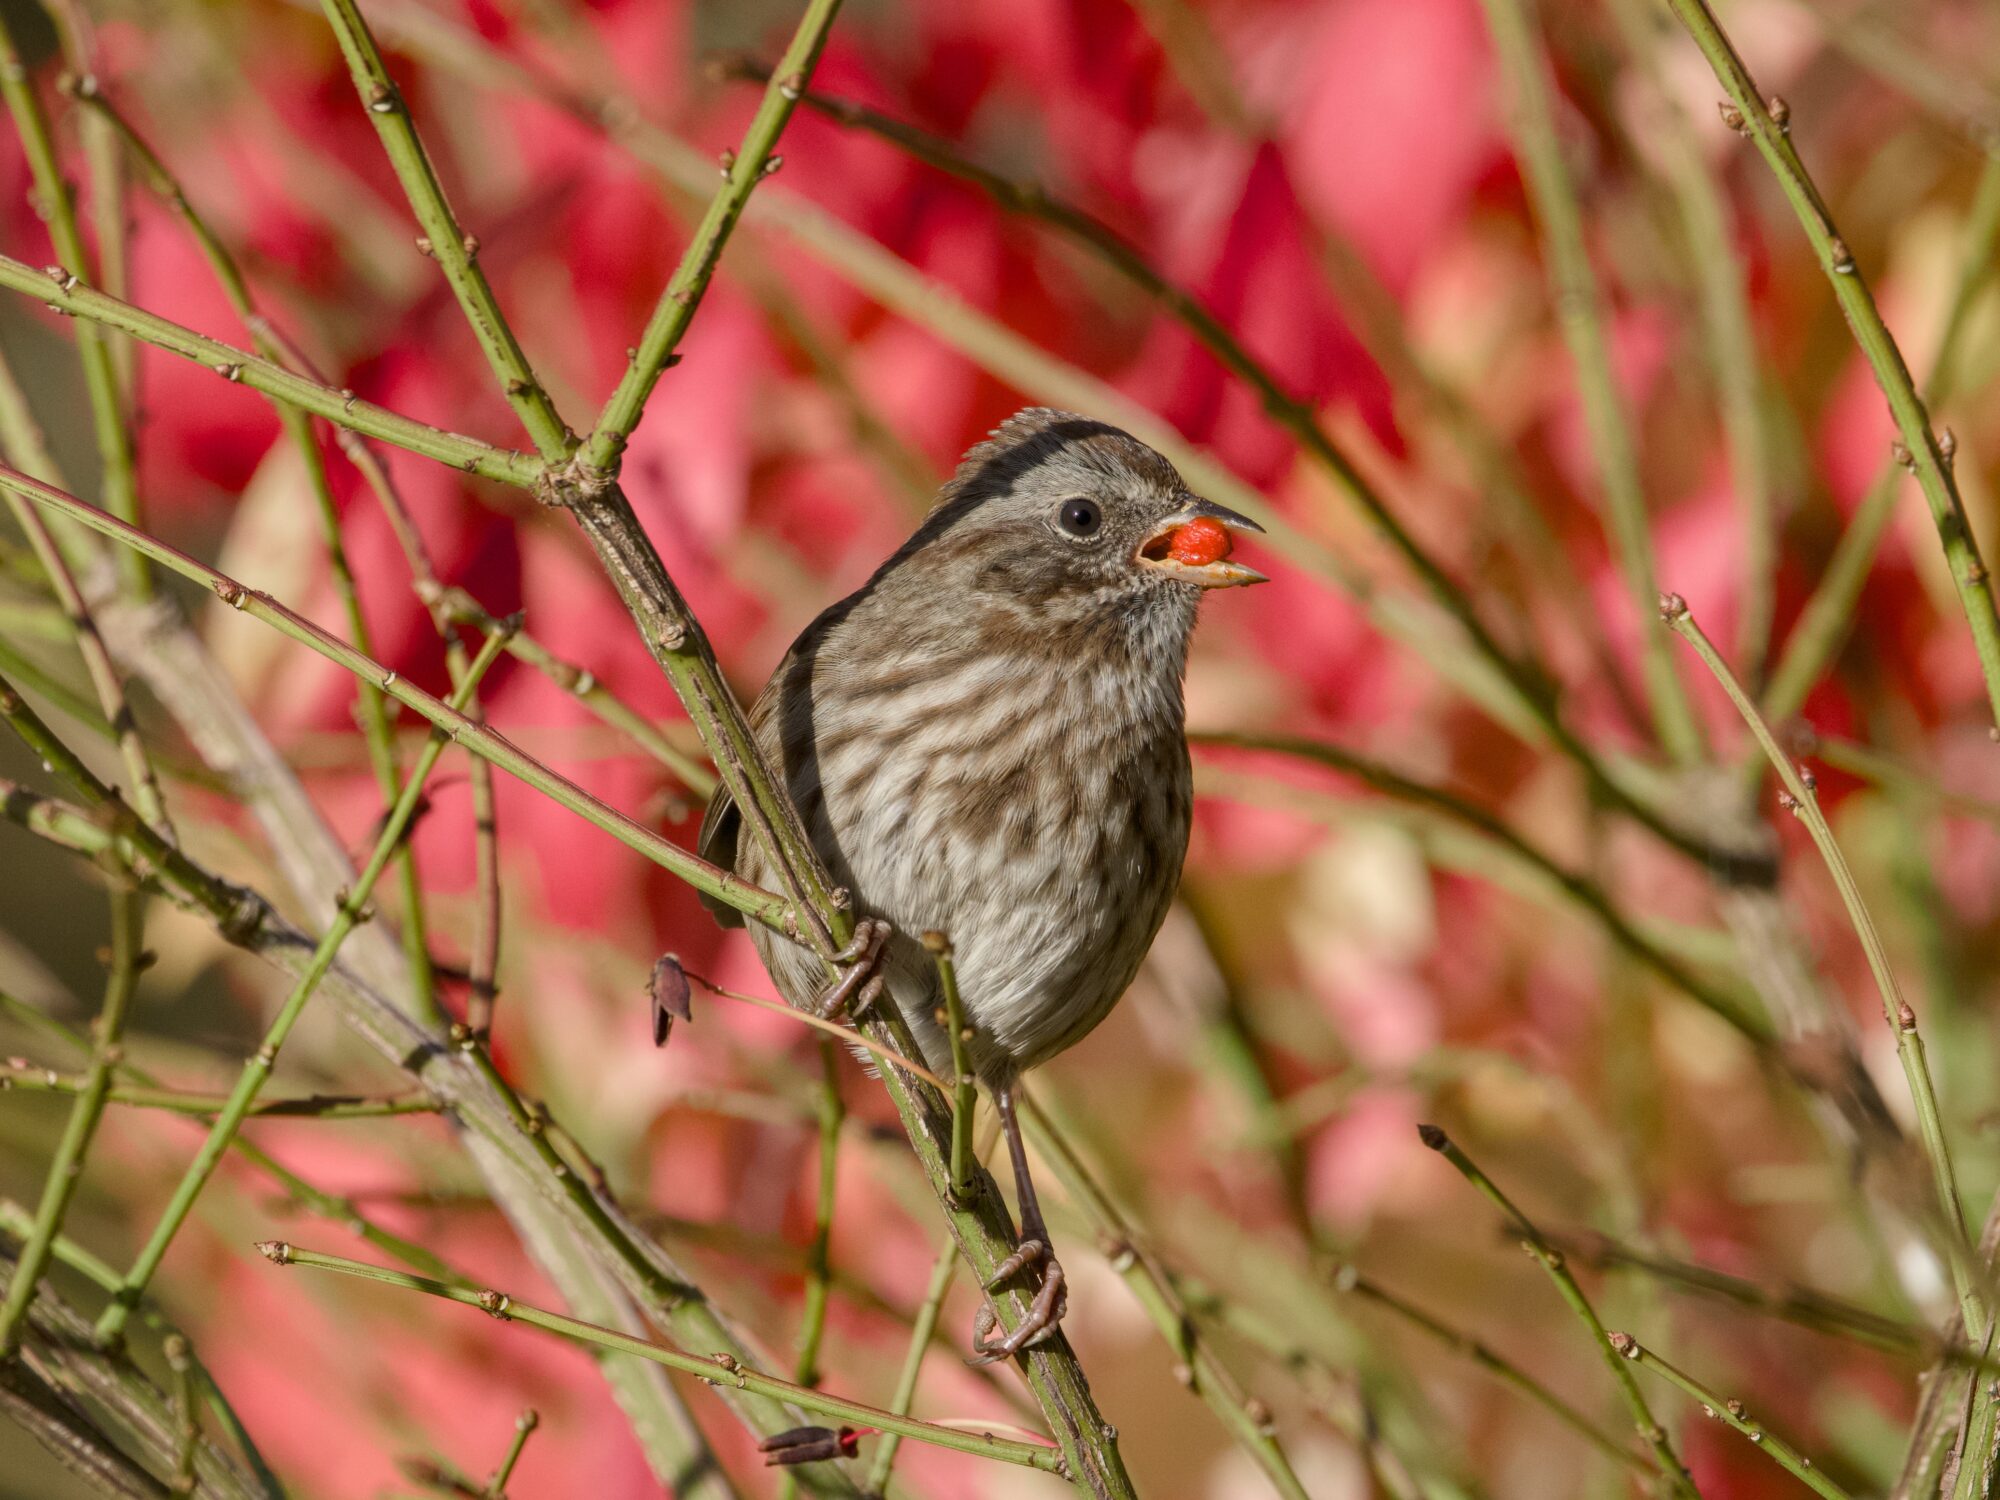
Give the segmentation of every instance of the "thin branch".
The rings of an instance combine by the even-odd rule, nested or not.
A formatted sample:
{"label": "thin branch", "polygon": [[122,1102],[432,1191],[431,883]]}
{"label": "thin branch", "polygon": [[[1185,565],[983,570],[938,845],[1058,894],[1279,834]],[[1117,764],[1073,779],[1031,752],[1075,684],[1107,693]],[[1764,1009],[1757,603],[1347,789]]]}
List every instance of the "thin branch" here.
{"label": "thin branch", "polygon": [[1177,1358],[1177,1374],[1207,1405],[1280,1494],[1292,1500],[1306,1500],[1307,1494],[1278,1438],[1270,1408],[1261,1400],[1247,1395],[1200,1332],[1181,1299],[1173,1279],[1142,1242],[1135,1227],[1094,1177],[1048,1112],[1032,1098],[1026,1098],[1027,1112],[1040,1151],[1048,1158],[1065,1190],[1083,1208],[1100,1238],[1109,1244],[1109,1260]]}
{"label": "thin branch", "polygon": [[[944,1300],[958,1269],[959,1257],[955,1240],[949,1235],[944,1236],[926,1291],[913,1319],[910,1338],[889,1409],[900,1415],[907,1415],[912,1405],[925,1356],[935,1332]],[[885,1495],[901,1439],[900,1434],[886,1433],[878,1445],[864,1482],[864,1492],[870,1495]]]}
{"label": "thin branch", "polygon": [[1387,797],[1432,810],[1484,836],[1548,879],[1576,907],[1591,917],[1624,952],[1685,996],[1720,1017],[1762,1053],[1775,1056],[1776,1039],[1766,1020],[1745,1010],[1740,1000],[1701,978],[1642,933],[1594,880],[1566,866],[1491,812],[1457,794],[1407,776],[1373,760],[1327,742],[1288,736],[1207,732],[1190,733],[1190,744],[1272,753],[1321,766],[1353,778]]}
{"label": "thin branch", "polygon": [[356,87],[424,234],[418,248],[436,260],[510,403],[544,459],[564,457],[574,441],[534,374],[477,260],[479,242],[460,227],[410,116],[407,102],[391,77],[355,0],[323,0],[322,8],[345,56]]}
{"label": "thin branch", "polygon": [[[0,15],[0,91],[20,137],[29,166],[38,207],[46,223],[59,265],[52,280],[80,289],[95,276],[77,221],[73,190],[63,174],[38,91],[22,57],[9,19]],[[141,523],[131,429],[121,396],[118,359],[108,334],[93,322],[78,327],[77,341],[101,468],[100,480],[107,509],[134,526]],[[118,566],[126,588],[136,599],[150,596],[150,576],[143,559],[121,555]]]}
{"label": "thin branch", "polygon": [[636,348],[582,450],[582,463],[600,474],[615,473],[619,459],[661,375],[679,359],[675,352],[701,301],[728,240],[756,184],[781,165],[774,151],[822,53],[842,0],[810,0],[736,150],[725,159],[726,189],[715,194]]}
{"label": "thin branch", "polygon": [[1462,1356],[1543,1409],[1606,1456],[1648,1475],[1658,1473],[1656,1466],[1610,1434],[1543,1383],[1475,1337],[1452,1326],[1347,1264],[1333,1275],[1334,1288],[1382,1308]]}
{"label": "thin branch", "polygon": [[1619,1356],[1665,1379],[1702,1405],[1705,1415],[1722,1420],[1749,1439],[1752,1444],[1826,1500],[1851,1500],[1849,1493],[1829,1479],[1810,1460],[1750,1416],[1741,1400],[1724,1399],[1626,1334],[1615,1332],[1606,1335],[1608,1345]]}
{"label": "thin branch", "polygon": [[1658,35],[1669,23],[1652,0],[1616,0],[1611,9],[1645,88],[1643,107],[1651,117],[1643,137],[1656,151],[1686,239],[1685,260],[1694,281],[1703,337],[1729,460],[1729,470],[1743,538],[1739,580],[1738,653],[1751,680],[1760,680],[1772,643],[1780,517],[1775,502],[1777,457],[1768,378],[1760,364],[1744,268],[1735,252],[1728,199],[1712,170],[1689,118],[1661,75]]}
{"label": "thin branch", "polygon": [[1599,1269],[1627,1269],[1655,1277],[1669,1284],[1726,1300],[1739,1307],[1835,1338],[1849,1340],[1897,1354],[1918,1355],[1938,1345],[1930,1330],[1896,1320],[1814,1290],[1790,1285],[1777,1289],[1693,1263],[1672,1259],[1626,1245],[1594,1231],[1549,1234],[1550,1244],[1563,1253]]}
{"label": "thin branch", "polygon": [[196,1483],[195,1456],[200,1437],[199,1417],[195,1402],[196,1373],[188,1340],[177,1332],[163,1340],[162,1353],[173,1379],[173,1416],[177,1434],[175,1457],[170,1487],[177,1494],[192,1494]]}
{"label": "thin branch", "polygon": [[1838,890],[1877,986],[1885,1020],[1892,1032],[1918,1120],[1920,1138],[1931,1169],[1937,1207],[1946,1219],[1943,1250],[1950,1264],[1966,1332],[1978,1339],[1987,1328],[1984,1298],[1969,1264],[1969,1247],[1950,1149],[1914,1010],[1903,997],[1875,923],[1819,805],[1811,772],[1802,774],[1780,747],[1761,714],[1678,595],[1665,595],[1660,604],[1663,620],[1688,642],[1725,691],[1787,788],[1786,805],[1804,822]]}
{"label": "thin branch", "polygon": [[949,1041],[953,1075],[953,1114],[950,1156],[950,1183],[953,1194],[961,1202],[969,1200],[976,1188],[973,1131],[977,1079],[969,1061],[969,1044],[973,1035],[966,1019],[955,971],[954,955],[948,937],[940,932],[925,932],[921,938],[934,959],[942,1000],[941,1019]]}
{"label": "thin branch", "polygon": [[[260,1100],[249,1110],[247,1118],[307,1118],[333,1120],[373,1119],[439,1112],[439,1103],[427,1093],[413,1092],[388,1096],[336,1095],[316,1094],[284,1099]],[[198,1116],[213,1116],[225,1105],[228,1095],[121,1085],[114,1085],[105,1093],[106,1104]],[[78,1096],[86,1092],[92,1075],[71,1073],[10,1061],[0,1064],[0,1091]]]}
{"label": "thin branch", "polygon": [[[675,745],[650,720],[611,691],[593,672],[559,657],[523,630],[508,638],[508,653],[548,678],[603,723],[618,730],[675,775],[695,795],[706,799],[719,785],[715,774],[697,758]],[[493,617],[465,590],[443,585],[433,605],[452,621],[485,630]]]}
{"label": "thin branch", "polygon": [[[1658,594],[1645,493],[1631,421],[1618,387],[1604,322],[1604,298],[1586,244],[1582,213],[1557,134],[1552,81],[1525,12],[1525,0],[1484,0],[1484,7],[1510,97],[1509,122],[1520,163],[1535,203],[1547,254],[1551,297],[1576,370],[1578,390],[1598,469],[1609,528],[1630,598],[1643,620]],[[1674,759],[1685,766],[1699,760],[1702,750],[1699,725],[1666,643],[1641,626],[1644,679],[1656,733]]]}
{"label": "thin branch", "polygon": [[0,286],[39,300],[54,310],[128,333],[139,340],[212,369],[223,382],[242,385],[301,408],[332,422],[476,475],[523,487],[531,485],[539,471],[536,459],[425,425],[304,377],[238,347],[208,337],[86,286],[64,266],[39,271],[17,260],[0,255]]}
{"label": "thin branch", "polygon": [[[154,768],[119,676],[83,594],[55,540],[39,513],[20,496],[8,493],[9,506],[50,583],[92,685],[96,700],[116,741],[125,769],[131,803],[148,822],[171,839],[174,835]],[[15,379],[4,357],[0,354],[0,384],[12,387]],[[14,459],[11,444],[0,443]]]}
{"label": "thin branch", "polygon": [[709,1385],[728,1385],[788,1402],[800,1409],[980,1457],[1055,1473],[1062,1473],[1062,1457],[1054,1446],[1010,1440],[920,1421],[762,1374],[729,1356],[705,1357],[692,1355],[524,1304],[499,1290],[475,1290],[303,1249],[281,1241],[260,1242],[258,1249],[277,1265],[329,1270],[406,1289],[483,1310],[498,1320],[519,1322],[596,1348],[632,1355],[699,1378]]}
{"label": "thin branch", "polygon": [[822,1037],[819,1049],[822,1075],[817,1097],[818,1133],[817,1150],[818,1174],[814,1232],[806,1260],[805,1297],[794,1379],[801,1386],[817,1386],[822,1376],[819,1360],[831,1291],[830,1249],[837,1187],[839,1142],[845,1113],[839,1082],[838,1049],[831,1037]]}
{"label": "thin branch", "polygon": [[[1891,455],[1849,520],[1822,575],[1800,612],[1762,697],[1762,710],[1771,721],[1783,722],[1799,712],[1809,691],[1852,629],[1858,601],[1893,513],[1906,469]],[[1963,252],[1942,335],[1922,391],[1926,406],[1942,406],[1952,400],[1963,341],[1979,294],[1991,280],[2000,246],[2000,150],[1989,151],[1966,218]]]}
{"label": "thin branch", "polygon": [[524,1450],[528,1439],[537,1428],[541,1419],[534,1409],[527,1409],[516,1419],[514,1435],[506,1453],[482,1493],[490,1500],[503,1500],[509,1482]]}
{"label": "thin branch", "polygon": [[40,1204],[0,1312],[0,1363],[14,1356],[20,1346],[28,1311],[81,1177],[84,1163],[105,1108],[143,962],[144,902],[132,884],[113,875],[109,893],[111,916],[110,968],[103,1004],[94,1026],[91,1068],[73,1097],[65,1128],[48,1167]]}
{"label": "thin branch", "polygon": [[[96,1325],[95,1334],[104,1344],[115,1347],[133,1310],[268,1079],[279,1052],[336,957],[345,938],[363,918],[376,883],[403,842],[427,781],[450,738],[439,730],[420,753],[385,824],[370,857],[291,992],[279,1008],[195,1158],[183,1176],[161,1218]],[[479,679],[500,653],[500,636],[488,637],[466,678],[454,693],[450,707],[461,712],[471,700]]]}
{"label": "thin branch", "polygon": [[[260,356],[280,365],[299,366],[291,347],[259,309],[246,278],[221,237],[210,227],[163,159],[116,108],[93,78],[79,80],[74,94],[88,107],[88,120],[108,127],[140,163],[152,186],[187,228]],[[374,655],[374,645],[343,538],[336,499],[309,414],[275,397],[272,403],[289,441],[300,458],[317,510],[331,578],[354,646],[365,655]],[[427,1021],[438,1018],[422,891],[413,847],[406,844],[397,857],[403,912],[402,934],[415,1008]],[[379,794],[388,802],[395,797],[400,776],[390,721],[379,686],[365,677],[357,682],[361,724]],[[26,503],[10,495],[15,505]]]}
{"label": "thin branch", "polygon": [[1867,284],[1791,140],[1791,113],[1765,98],[1705,0],[1667,0],[1671,8],[1702,51],[1731,100],[1731,121],[1755,141],[1811,242],[1837,300],[1886,399],[1929,507],[1971,630],[1996,725],[2000,727],[2000,624],[1989,577],[1967,519],[1952,470],[1953,445],[1933,429],[1927,409]]}
{"label": "thin branch", "polygon": [[1438,1152],[1502,1213],[1534,1258],[1548,1274],[1562,1298],[1583,1325],[1602,1356],[1640,1435],[1650,1446],[1669,1492],[1679,1500],[1699,1500],[1699,1493],[1675,1453],[1664,1429],[1655,1421],[1623,1358],[1608,1344],[1606,1331],[1563,1257],[1486,1174],[1438,1126],[1425,1124],[1418,1129],[1424,1146]]}
{"label": "thin branch", "polygon": [[783,900],[713,866],[630,819],[519,750],[506,739],[455,710],[273,600],[69,495],[11,470],[0,468],[0,487],[66,515],[210,589],[233,606],[352,672],[375,680],[387,695],[407,706],[469,750],[482,756],[699,889],[767,924],[782,925]]}

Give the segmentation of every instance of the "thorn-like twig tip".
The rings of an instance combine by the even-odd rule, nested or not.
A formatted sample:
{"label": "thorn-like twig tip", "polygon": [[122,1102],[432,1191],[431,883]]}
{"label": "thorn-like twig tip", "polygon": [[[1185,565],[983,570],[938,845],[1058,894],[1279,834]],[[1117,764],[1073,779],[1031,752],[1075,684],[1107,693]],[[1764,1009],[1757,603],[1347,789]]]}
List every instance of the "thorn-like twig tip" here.
{"label": "thorn-like twig tip", "polygon": [[1450,1143],[1449,1137],[1441,1127],[1430,1123],[1422,1123],[1417,1127],[1420,1140],[1425,1147],[1434,1151],[1443,1151],[1449,1147]]}

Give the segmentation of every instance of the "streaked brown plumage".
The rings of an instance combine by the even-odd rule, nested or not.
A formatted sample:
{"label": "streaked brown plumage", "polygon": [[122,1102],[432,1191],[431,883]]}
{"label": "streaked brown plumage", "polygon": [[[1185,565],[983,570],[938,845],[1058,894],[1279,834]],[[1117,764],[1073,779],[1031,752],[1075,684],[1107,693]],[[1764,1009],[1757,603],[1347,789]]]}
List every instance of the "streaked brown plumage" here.
{"label": "streaked brown plumage", "polygon": [[[933,1069],[950,1069],[949,1042],[933,1017],[938,1001],[934,962],[918,940],[927,929],[945,932],[954,946],[977,1070],[994,1091],[1015,1148],[1010,1086],[1019,1073],[1076,1043],[1102,1020],[1132,979],[1163,919],[1179,878],[1192,814],[1181,683],[1198,601],[1205,588],[1259,581],[1260,575],[1227,560],[1192,566],[1162,556],[1170,532],[1199,515],[1252,531],[1252,522],[1192,496],[1167,460],[1119,430],[1070,413],[1035,408],[1017,414],[967,454],[926,521],[860,590],[821,614],[801,635],[750,712],[760,745],[784,777],[815,847],[861,913],[891,924],[879,971]],[[702,828],[703,854],[753,881],[768,883],[762,850],[737,837],[736,808],[719,793]],[[824,972],[809,951],[756,927],[752,937],[780,989],[794,1005],[812,1002]],[[1024,1241],[1047,1243],[1018,1149]],[[1060,1275],[1048,1261],[1046,1312],[1059,1314]]]}

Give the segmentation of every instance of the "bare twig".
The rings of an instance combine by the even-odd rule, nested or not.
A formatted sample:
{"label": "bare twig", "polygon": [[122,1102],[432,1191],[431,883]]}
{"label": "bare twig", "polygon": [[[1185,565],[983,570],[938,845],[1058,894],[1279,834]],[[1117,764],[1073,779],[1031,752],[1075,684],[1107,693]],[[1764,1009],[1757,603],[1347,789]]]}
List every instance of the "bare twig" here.
{"label": "bare twig", "polygon": [[1941,1248],[1950,1264],[1966,1331],[1976,1339],[1986,1331],[1985,1300],[1969,1262],[1970,1252],[1952,1159],[1915,1012],[1905,1000],[1867,905],[1819,806],[1815,780],[1798,769],[1780,747],[1764,719],[1678,595],[1664,595],[1660,612],[1666,623],[1686,640],[1724,689],[1786,787],[1785,803],[1805,824],[1837,888],[1867,960],[1881,1000],[1885,1022],[1891,1028],[1917,1117],[1920,1138],[1932,1172],[1937,1207],[1946,1221]]}
{"label": "bare twig", "polygon": [[1857,264],[1793,144],[1790,110],[1779,120],[1705,0],[1667,0],[1671,8],[1707,58],[1743,127],[1771,168],[1814,249],[1841,308],[1885,398],[1928,504],[1970,627],[1996,724],[2000,724],[2000,622],[1988,573],[1967,520],[1953,473],[1949,448],[1933,428],[1926,406]]}
{"label": "bare twig", "polygon": [[1061,1472],[1062,1460],[1058,1449],[1044,1444],[1023,1442],[923,1422],[756,1372],[730,1356],[705,1357],[688,1354],[521,1303],[498,1289],[475,1290],[316,1252],[271,1240],[257,1246],[275,1264],[329,1270],[402,1288],[483,1310],[500,1321],[515,1321],[592,1346],[645,1359],[697,1377],[712,1385],[725,1384],[785,1400],[801,1409],[969,1454],[1051,1472]]}
{"label": "bare twig", "polygon": [[[428,779],[451,737],[439,730],[420,754],[384,824],[372,854],[299,979],[267,1029],[258,1050],[248,1062],[195,1159],[179,1183],[164,1213],[95,1327],[98,1339],[115,1346],[137,1303],[266,1082],[282,1046],[335,959],[344,939],[362,919],[376,883],[401,845]],[[449,706],[461,713],[471,701],[479,679],[500,653],[501,637],[489,636]]]}
{"label": "bare twig", "polygon": [[1699,1493],[1671,1446],[1665,1430],[1654,1419],[1622,1357],[1610,1346],[1605,1329],[1563,1257],[1500,1189],[1438,1126],[1426,1124],[1418,1128],[1425,1147],[1438,1152],[1502,1213],[1537,1263],[1541,1265],[1600,1351],[1640,1435],[1650,1446],[1668,1491],[1679,1500],[1699,1500]]}
{"label": "bare twig", "polygon": [[1749,1415],[1742,1401],[1722,1398],[1626,1334],[1615,1332],[1606,1335],[1609,1346],[1618,1356],[1664,1378],[1701,1404],[1705,1415],[1722,1420],[1749,1439],[1752,1444],[1826,1500],[1850,1500],[1849,1493],[1829,1479],[1810,1460]]}
{"label": "bare twig", "polygon": [[114,873],[110,890],[111,925],[110,968],[103,1005],[94,1026],[91,1067],[74,1096],[65,1129],[50,1162],[39,1208],[0,1311],[0,1363],[13,1356],[19,1347],[27,1313],[80,1180],[86,1156],[102,1116],[122,1049],[123,1034],[143,966],[143,899],[129,881]]}

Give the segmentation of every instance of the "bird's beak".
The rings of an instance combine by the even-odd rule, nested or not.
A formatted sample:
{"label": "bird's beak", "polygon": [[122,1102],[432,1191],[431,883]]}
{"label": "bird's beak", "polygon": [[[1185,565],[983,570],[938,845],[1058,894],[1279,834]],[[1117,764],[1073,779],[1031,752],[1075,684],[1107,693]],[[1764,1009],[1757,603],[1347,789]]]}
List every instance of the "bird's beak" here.
{"label": "bird's beak", "polygon": [[[1190,496],[1188,505],[1164,519],[1137,551],[1135,562],[1206,589],[1247,586],[1268,581],[1266,575],[1229,558],[1232,532],[1261,533],[1265,529],[1249,518],[1210,501]],[[1223,527],[1219,554],[1204,562],[1175,556],[1176,550],[1199,556],[1213,550],[1213,545],[1176,548],[1176,538],[1183,528],[1202,519]]]}

